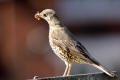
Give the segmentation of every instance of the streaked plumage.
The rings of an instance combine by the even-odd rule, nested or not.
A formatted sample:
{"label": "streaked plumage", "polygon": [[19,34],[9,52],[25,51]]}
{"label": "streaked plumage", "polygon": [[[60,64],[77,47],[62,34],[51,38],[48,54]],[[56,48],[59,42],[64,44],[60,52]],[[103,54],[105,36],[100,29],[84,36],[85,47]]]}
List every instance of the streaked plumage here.
{"label": "streaked plumage", "polygon": [[64,71],[64,76],[69,75],[71,67],[73,62],[76,62],[82,64],[88,64],[92,65],[97,68],[101,70],[110,76],[113,77],[115,76],[115,74],[103,68],[99,62],[97,62],[97,60],[92,57],[87,50],[80,42],[76,40],[69,30],[60,22],[58,17],[56,15],[55,11],[51,9],[46,9],[44,10],[40,13],[38,13],[34,16],[38,19],[42,18],[44,19],[48,22],[49,26],[49,41],[50,45],[52,48],[55,54],[64,61],[67,67],[66,68],[65,73]]}

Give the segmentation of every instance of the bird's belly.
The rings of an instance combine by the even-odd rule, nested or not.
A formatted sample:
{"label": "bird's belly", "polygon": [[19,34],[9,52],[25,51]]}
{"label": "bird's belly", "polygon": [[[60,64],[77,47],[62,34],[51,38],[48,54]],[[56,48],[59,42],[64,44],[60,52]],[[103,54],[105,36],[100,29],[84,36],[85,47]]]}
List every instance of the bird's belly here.
{"label": "bird's belly", "polygon": [[50,44],[52,48],[52,49],[57,56],[62,60],[66,62],[71,63],[73,62],[72,55],[69,54],[71,53],[68,53],[59,47],[54,45],[50,43]]}
{"label": "bird's belly", "polygon": [[71,55],[71,53],[66,53],[68,52],[61,50],[59,47],[55,46],[57,47],[52,47],[53,50],[56,55],[62,60],[69,63],[76,62],[82,64],[86,64],[86,61],[84,59],[80,58],[77,56]]}
{"label": "bird's belly", "polygon": [[72,53],[67,51],[67,50],[62,47],[64,46],[59,46],[52,42],[52,40],[49,40],[50,45],[55,54],[62,60],[69,63],[76,62],[81,64],[85,64],[87,62],[85,60],[77,56],[72,54]]}

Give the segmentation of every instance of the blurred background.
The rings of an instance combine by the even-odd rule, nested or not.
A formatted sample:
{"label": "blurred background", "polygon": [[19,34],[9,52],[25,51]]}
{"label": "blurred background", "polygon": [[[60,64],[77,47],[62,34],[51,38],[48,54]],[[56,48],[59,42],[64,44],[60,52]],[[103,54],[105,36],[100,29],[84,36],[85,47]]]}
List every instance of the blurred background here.
{"label": "blurred background", "polygon": [[[120,65],[120,31],[120,1],[118,0],[0,0],[0,80],[21,80],[30,79],[34,77],[32,76],[39,76],[40,78],[47,77],[59,76],[63,74],[65,67],[64,62],[61,61],[52,51],[49,45],[48,40],[48,26],[47,22],[43,20],[39,21],[38,21],[34,18],[34,14],[38,11],[42,11],[43,9],[50,8],[56,10],[57,14],[64,23],[76,37],[88,50],[91,54],[92,55],[107,68],[111,70],[119,71]],[[94,72],[100,72],[97,69],[88,65],[82,65],[74,63],[71,72],[71,74],[80,74]]]}

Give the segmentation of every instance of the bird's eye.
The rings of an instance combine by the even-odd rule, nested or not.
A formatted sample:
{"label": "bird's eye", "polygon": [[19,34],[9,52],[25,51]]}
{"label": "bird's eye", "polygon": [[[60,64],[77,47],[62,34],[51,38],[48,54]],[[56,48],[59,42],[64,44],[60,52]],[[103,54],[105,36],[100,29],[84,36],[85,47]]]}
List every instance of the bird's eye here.
{"label": "bird's eye", "polygon": [[45,17],[47,17],[47,15],[45,14],[42,15]]}

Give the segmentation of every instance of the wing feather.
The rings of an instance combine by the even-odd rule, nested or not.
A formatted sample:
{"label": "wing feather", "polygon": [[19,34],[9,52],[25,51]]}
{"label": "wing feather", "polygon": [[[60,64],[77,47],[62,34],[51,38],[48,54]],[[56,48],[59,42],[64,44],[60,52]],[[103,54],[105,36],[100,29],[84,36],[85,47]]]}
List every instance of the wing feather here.
{"label": "wing feather", "polygon": [[84,46],[78,41],[71,41],[63,40],[59,40],[53,39],[53,43],[54,42],[58,45],[62,47],[62,50],[63,48],[66,52],[67,50],[65,49],[68,49],[71,54],[78,56],[82,59],[83,59],[92,63],[94,63],[98,65],[99,65],[99,61],[98,63],[97,60],[93,57],[92,57]]}

